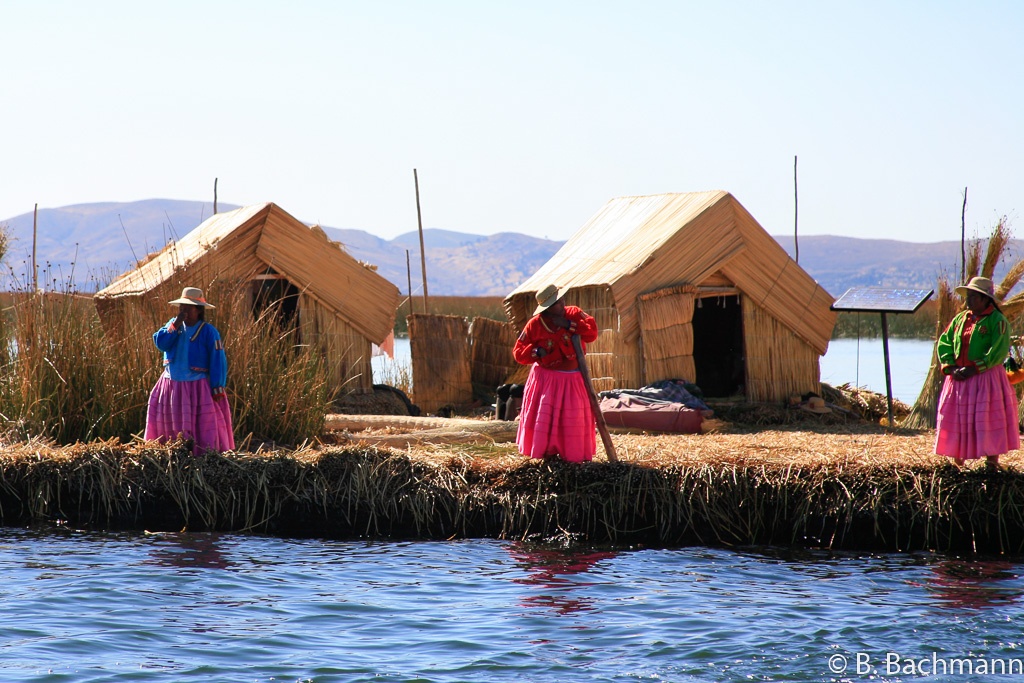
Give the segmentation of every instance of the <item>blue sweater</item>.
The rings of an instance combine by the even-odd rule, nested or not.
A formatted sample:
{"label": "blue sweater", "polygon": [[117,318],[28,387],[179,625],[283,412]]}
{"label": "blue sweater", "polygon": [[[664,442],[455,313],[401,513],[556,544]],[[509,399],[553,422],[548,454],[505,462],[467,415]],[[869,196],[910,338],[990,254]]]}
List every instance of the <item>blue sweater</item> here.
{"label": "blue sweater", "polygon": [[[190,330],[187,345],[189,370],[208,374],[212,394],[226,394],[227,363],[223,342],[216,328],[206,322],[201,322]],[[163,363],[165,367],[171,364],[175,359],[177,343],[185,328],[176,329],[173,318],[154,334],[154,342],[163,353]]]}

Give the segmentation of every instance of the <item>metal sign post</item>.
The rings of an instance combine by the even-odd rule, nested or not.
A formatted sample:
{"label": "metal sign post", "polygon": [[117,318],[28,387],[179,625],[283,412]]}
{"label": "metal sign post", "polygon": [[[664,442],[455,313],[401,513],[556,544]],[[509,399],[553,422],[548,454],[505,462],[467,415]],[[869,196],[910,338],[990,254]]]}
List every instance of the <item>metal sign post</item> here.
{"label": "metal sign post", "polygon": [[935,290],[897,289],[870,287],[851,287],[830,308],[835,311],[860,312],[877,312],[881,314],[881,323],[887,399],[887,414],[890,427],[894,426],[892,412],[892,397],[888,342],[888,334],[887,313],[913,313],[932,296]]}

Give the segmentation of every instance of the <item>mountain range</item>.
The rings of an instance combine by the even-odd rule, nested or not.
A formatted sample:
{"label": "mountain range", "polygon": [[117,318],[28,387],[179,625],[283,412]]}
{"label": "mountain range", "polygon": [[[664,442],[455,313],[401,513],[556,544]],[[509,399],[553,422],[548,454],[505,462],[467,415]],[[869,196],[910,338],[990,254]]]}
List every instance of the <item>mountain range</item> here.
{"label": "mountain range", "polygon": [[[40,269],[40,285],[73,282],[81,290],[92,291],[107,284],[147,254],[186,234],[214,212],[210,203],[179,200],[155,199],[141,201],[93,203],[38,210],[36,221],[36,261]],[[954,275],[959,267],[960,243],[955,241],[924,243],[815,235],[799,237],[799,264],[836,298],[852,286],[934,289],[940,274]],[[487,236],[430,228],[424,230],[428,290],[431,295],[480,296],[505,296],[545,263],[564,243],[508,232]],[[414,292],[421,293],[419,234],[415,230],[386,241],[367,230],[321,226],[330,238],[341,243],[354,258],[377,266],[379,273],[407,293],[410,274]],[[11,239],[6,261],[12,275],[24,284],[30,270],[33,236],[33,212],[1,220]],[[774,237],[792,257],[796,254],[792,236]],[[217,207],[222,213],[239,207],[223,204]],[[1020,254],[1019,244],[1012,242],[1010,252]]]}

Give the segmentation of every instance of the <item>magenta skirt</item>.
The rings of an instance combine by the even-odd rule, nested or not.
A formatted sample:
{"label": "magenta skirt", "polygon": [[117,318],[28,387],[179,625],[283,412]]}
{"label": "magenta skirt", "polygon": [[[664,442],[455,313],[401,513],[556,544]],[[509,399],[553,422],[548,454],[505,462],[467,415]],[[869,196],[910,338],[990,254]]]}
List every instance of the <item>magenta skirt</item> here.
{"label": "magenta skirt", "polygon": [[938,405],[935,450],[937,454],[962,459],[974,459],[1007,453],[1020,447],[1017,400],[1015,393],[1008,381],[1005,371],[1000,365],[964,381],[957,381],[948,375],[945,379]]}
{"label": "magenta skirt", "polygon": [[220,452],[235,449],[230,407],[226,396],[219,401],[213,401],[208,380],[184,381],[175,381],[165,374],[160,377],[152,391],[149,400],[145,433],[145,440],[159,440],[163,442],[181,437],[194,439],[193,455],[201,455],[209,451]]}
{"label": "magenta skirt", "polygon": [[557,454],[564,460],[572,462],[591,461],[596,450],[595,421],[582,375],[578,372],[565,372],[545,369],[534,363],[531,369],[524,391],[516,442],[521,454],[536,458]]}

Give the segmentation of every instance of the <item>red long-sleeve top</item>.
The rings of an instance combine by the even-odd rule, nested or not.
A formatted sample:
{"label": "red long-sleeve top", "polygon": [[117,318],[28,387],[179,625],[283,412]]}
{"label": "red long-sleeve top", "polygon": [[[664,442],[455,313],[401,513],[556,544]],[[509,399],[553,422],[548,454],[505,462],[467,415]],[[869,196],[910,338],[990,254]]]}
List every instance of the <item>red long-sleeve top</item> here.
{"label": "red long-sleeve top", "polygon": [[[514,347],[513,354],[517,362],[526,365],[537,363],[547,369],[570,371],[578,369],[578,363],[572,341],[572,334],[579,334],[585,353],[586,343],[596,341],[598,334],[596,320],[575,306],[566,306],[564,316],[570,323],[569,329],[553,327],[552,323],[538,314],[527,322]],[[537,351],[542,348],[548,353],[539,358]]]}

